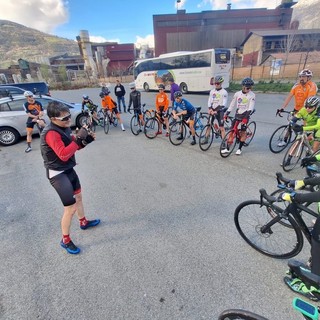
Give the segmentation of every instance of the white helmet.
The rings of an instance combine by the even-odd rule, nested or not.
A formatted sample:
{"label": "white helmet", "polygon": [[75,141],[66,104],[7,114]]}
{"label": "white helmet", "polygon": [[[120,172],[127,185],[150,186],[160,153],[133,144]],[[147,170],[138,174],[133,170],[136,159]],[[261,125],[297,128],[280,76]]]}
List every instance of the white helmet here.
{"label": "white helmet", "polygon": [[32,97],[35,95],[30,91],[25,91],[24,94],[25,97]]}
{"label": "white helmet", "polygon": [[131,89],[135,88],[135,82],[131,82],[130,84],[129,82],[129,88]]}

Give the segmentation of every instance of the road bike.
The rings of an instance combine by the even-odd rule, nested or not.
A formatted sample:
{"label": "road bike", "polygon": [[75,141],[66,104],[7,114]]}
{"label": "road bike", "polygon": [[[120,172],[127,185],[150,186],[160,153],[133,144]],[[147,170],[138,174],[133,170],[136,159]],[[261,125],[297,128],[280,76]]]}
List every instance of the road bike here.
{"label": "road bike", "polygon": [[[172,119],[171,123],[169,123],[169,139],[172,144],[176,146],[182,144],[182,143],[185,139],[187,136],[187,132],[191,133],[189,127],[189,120],[184,120],[183,116],[179,116],[179,119],[177,120]],[[202,107],[196,107],[196,109],[194,121],[195,135],[199,137],[205,126],[208,122],[208,117],[206,113],[204,113],[200,112],[201,108]]]}
{"label": "road bike", "polygon": [[[303,234],[311,245],[311,228],[310,224],[306,222],[306,218],[309,214],[313,219],[318,217],[318,212],[310,209],[310,203],[299,204],[293,201],[286,206],[278,206],[279,198],[268,194],[264,189],[260,189],[260,200],[249,200],[239,204],[234,213],[234,220],[236,228],[240,235],[252,248],[265,255],[273,258],[282,259],[290,258],[295,256],[302,250],[304,242]],[[291,192],[294,191],[285,185],[280,185],[284,192]],[[291,180],[282,177],[282,181],[287,182]]]}
{"label": "road bike", "polygon": [[287,119],[288,123],[286,125],[282,125],[275,130],[271,136],[269,142],[269,148],[271,152],[275,153],[279,153],[282,151],[294,140],[295,136],[291,127],[291,121],[294,115],[294,111],[281,111],[281,109],[278,109],[276,115],[276,116],[283,117],[280,113],[286,113],[287,115]]}
{"label": "road bike", "polygon": [[[131,132],[135,135],[139,135],[140,131],[141,133],[142,131],[143,126],[141,120],[137,111],[139,110],[134,108],[133,109],[134,113],[130,121],[130,126]],[[152,117],[152,110],[147,109],[146,111],[145,108],[146,104],[143,104],[141,108],[141,112],[143,119],[143,120],[145,124],[147,120]],[[128,111],[131,115],[131,112],[129,108]]]}
{"label": "road bike", "polygon": [[[208,114],[208,121],[207,123],[202,130],[199,137],[199,146],[202,151],[207,151],[211,146],[214,142],[215,139],[217,139],[221,138],[221,130],[218,121],[215,116],[210,114],[209,116]],[[226,132],[230,129],[230,125],[233,119],[233,117],[229,117],[224,123],[225,132]],[[212,122],[212,117],[215,117],[213,121]]]}
{"label": "road bike", "polygon": [[[219,314],[218,320],[269,320],[262,316],[247,310],[239,309],[228,309]],[[320,310],[319,306],[317,307],[306,301],[296,297],[292,302],[293,308],[299,312],[305,319],[310,320],[319,320],[319,314]]]}
{"label": "road bike", "polygon": [[112,125],[115,127],[117,127],[118,123],[118,119],[115,113],[113,108],[111,112],[103,109],[100,109],[102,110],[98,110],[102,113],[97,112],[99,117],[103,114],[104,121],[103,125],[105,134],[108,134],[111,124]]}
{"label": "road bike", "polygon": [[[220,153],[221,157],[225,158],[229,156],[233,151],[236,145],[236,144],[240,143],[240,137],[241,131],[239,127],[240,126],[242,125],[241,120],[233,119],[233,125],[232,129],[227,132],[226,135],[222,141],[220,145]],[[246,129],[246,139],[244,143],[244,147],[249,146],[249,145],[254,137],[256,130],[256,123],[255,121],[251,121],[247,124]],[[228,150],[228,152],[221,152],[224,150]]]}
{"label": "road bike", "polygon": [[285,172],[288,172],[294,169],[302,158],[307,156],[311,156],[314,153],[311,145],[310,142],[309,138],[312,133],[308,133],[303,131],[304,132],[298,132],[296,137],[285,154],[282,163],[282,167]]}

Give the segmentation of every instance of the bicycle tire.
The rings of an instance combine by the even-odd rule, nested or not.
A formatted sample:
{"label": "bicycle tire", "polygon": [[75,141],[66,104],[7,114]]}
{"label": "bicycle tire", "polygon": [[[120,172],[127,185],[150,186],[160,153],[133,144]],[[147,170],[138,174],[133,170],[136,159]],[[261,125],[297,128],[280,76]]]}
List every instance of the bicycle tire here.
{"label": "bicycle tire", "polygon": [[[289,125],[282,125],[275,130],[271,136],[269,142],[269,148],[272,153],[279,153],[283,151],[289,144],[291,142],[292,132]],[[286,143],[282,146],[278,146],[280,145],[278,144],[282,142]]]}
{"label": "bicycle tire", "polygon": [[195,133],[196,136],[199,137],[205,125],[206,126],[208,122],[208,117],[204,115],[202,115],[198,118],[197,118],[194,125]]}
{"label": "bicycle tire", "polygon": [[106,116],[108,115],[104,116],[103,125],[105,135],[106,134],[108,134],[110,126],[110,124],[108,116]]}
{"label": "bicycle tire", "polygon": [[[181,120],[176,122],[170,127],[169,134],[169,139],[172,144],[176,146],[180,145],[184,141],[186,137],[187,129],[185,124],[183,120]],[[182,132],[182,138],[183,139],[179,140],[178,139],[181,134]]]}
{"label": "bicycle tire", "polygon": [[150,139],[154,139],[157,135],[157,133],[159,130],[159,123],[155,117],[151,117],[153,118],[148,119],[145,124],[144,131],[146,137]]}
{"label": "bicycle tire", "polygon": [[246,131],[246,139],[244,145],[245,146],[249,146],[249,145],[253,139],[255,135],[256,129],[256,125],[255,121],[251,121],[247,126]]}
{"label": "bicycle tire", "polygon": [[141,128],[140,122],[139,115],[133,115],[130,121],[130,128],[132,133],[137,136],[142,131]]}
{"label": "bicycle tire", "polygon": [[240,235],[245,241],[248,244],[257,251],[267,256],[278,259],[287,259],[295,256],[302,250],[303,244],[303,238],[302,233],[294,218],[289,215],[288,219],[293,228],[288,228],[277,222],[272,225],[264,232],[260,229],[273,219],[268,212],[268,207],[271,206],[264,201],[262,207],[260,200],[249,200],[240,204],[236,209],[234,215],[234,220],[236,228]]}
{"label": "bicycle tire", "polygon": [[224,311],[219,315],[219,316],[218,320],[268,320],[268,319],[264,317],[250,311],[241,309],[229,309]]}
{"label": "bicycle tire", "polygon": [[304,147],[303,141],[300,139],[294,141],[288,149],[283,159],[282,166],[282,167],[285,172],[289,172],[293,170],[301,159],[303,153]]}
{"label": "bicycle tire", "polygon": [[[236,134],[234,130],[229,130],[231,131],[227,132],[225,136],[220,145],[220,156],[224,158],[230,156],[234,149],[237,142],[237,139]],[[226,148],[227,146],[229,151],[228,153],[222,153],[222,150]],[[230,136],[233,135],[233,137]]]}
{"label": "bicycle tire", "polygon": [[215,132],[213,128],[210,124],[207,124],[203,129],[200,134],[199,139],[199,146],[202,151],[207,151],[210,147],[212,145],[215,134]]}

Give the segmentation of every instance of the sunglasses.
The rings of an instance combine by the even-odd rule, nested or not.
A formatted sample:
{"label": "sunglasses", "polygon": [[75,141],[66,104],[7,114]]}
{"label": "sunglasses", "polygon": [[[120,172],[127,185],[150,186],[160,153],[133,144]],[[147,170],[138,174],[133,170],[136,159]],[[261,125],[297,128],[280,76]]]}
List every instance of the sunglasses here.
{"label": "sunglasses", "polygon": [[222,83],[216,82],[215,81],[215,85],[220,85]]}
{"label": "sunglasses", "polygon": [[250,87],[243,87],[244,89],[249,90],[252,88]]}
{"label": "sunglasses", "polygon": [[70,120],[71,118],[71,114],[68,115],[64,117],[55,117],[56,120],[65,121],[63,122]]}
{"label": "sunglasses", "polygon": [[33,98],[33,96],[28,96],[28,98]]}
{"label": "sunglasses", "polygon": [[314,106],[305,106],[305,108],[310,109],[316,107]]}

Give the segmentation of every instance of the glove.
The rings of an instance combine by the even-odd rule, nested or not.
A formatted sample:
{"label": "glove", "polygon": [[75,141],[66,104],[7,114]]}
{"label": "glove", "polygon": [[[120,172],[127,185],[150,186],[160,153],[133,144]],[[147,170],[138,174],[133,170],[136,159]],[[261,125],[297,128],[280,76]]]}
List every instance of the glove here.
{"label": "glove", "polygon": [[82,141],[84,142],[85,140],[86,144],[88,144],[95,140],[93,137],[94,136],[89,135]]}
{"label": "glove", "polygon": [[295,132],[302,132],[303,130],[303,126],[298,124],[294,124],[293,123],[292,128]]}
{"label": "glove", "polygon": [[283,201],[287,201],[291,203],[295,195],[294,191],[293,193],[291,193],[284,192],[280,194],[279,199]]}
{"label": "glove", "polygon": [[304,181],[302,180],[291,180],[288,185],[295,190],[298,190],[304,187],[305,185]]}
{"label": "glove", "polygon": [[304,167],[305,167],[314,163],[317,162],[317,158],[314,156],[312,157],[306,157],[301,160],[301,166]]}
{"label": "glove", "polygon": [[82,140],[86,139],[87,135],[88,137],[88,132],[86,128],[82,127],[81,127],[79,131],[76,132],[76,137],[81,139]]}
{"label": "glove", "polygon": [[276,115],[283,112],[285,110],[282,108],[278,109],[277,110]]}

